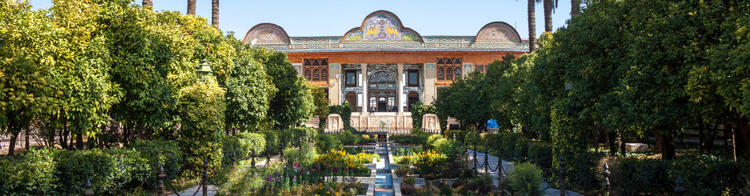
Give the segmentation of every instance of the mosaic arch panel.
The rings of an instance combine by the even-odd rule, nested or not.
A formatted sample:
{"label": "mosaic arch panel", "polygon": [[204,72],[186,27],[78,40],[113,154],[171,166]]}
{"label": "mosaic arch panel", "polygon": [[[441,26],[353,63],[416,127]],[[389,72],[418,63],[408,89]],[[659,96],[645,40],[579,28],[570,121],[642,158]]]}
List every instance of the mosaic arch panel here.
{"label": "mosaic arch panel", "polygon": [[421,41],[421,36],[416,32],[408,28],[403,27],[399,19],[392,13],[385,11],[376,11],[369,15],[362,23],[361,27],[352,29],[343,36],[343,41]]}
{"label": "mosaic arch panel", "polygon": [[521,42],[520,37],[516,30],[512,27],[506,23],[502,22],[494,22],[488,24],[481,28],[477,35],[475,39],[476,42]]}
{"label": "mosaic arch panel", "polygon": [[256,44],[289,44],[290,42],[289,38],[285,31],[279,26],[274,24],[268,23],[262,23],[264,24],[259,24],[250,29],[243,40],[244,43],[252,43],[254,39]]}

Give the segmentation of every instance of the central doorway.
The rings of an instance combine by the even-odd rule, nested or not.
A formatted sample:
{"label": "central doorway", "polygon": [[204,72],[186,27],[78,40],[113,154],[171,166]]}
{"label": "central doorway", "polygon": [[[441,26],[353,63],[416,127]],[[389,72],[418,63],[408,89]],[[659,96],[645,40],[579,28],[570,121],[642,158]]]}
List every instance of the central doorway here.
{"label": "central doorway", "polygon": [[397,81],[393,75],[385,71],[377,71],[370,75],[368,79],[368,95],[370,103],[369,112],[397,112],[396,102],[397,86]]}

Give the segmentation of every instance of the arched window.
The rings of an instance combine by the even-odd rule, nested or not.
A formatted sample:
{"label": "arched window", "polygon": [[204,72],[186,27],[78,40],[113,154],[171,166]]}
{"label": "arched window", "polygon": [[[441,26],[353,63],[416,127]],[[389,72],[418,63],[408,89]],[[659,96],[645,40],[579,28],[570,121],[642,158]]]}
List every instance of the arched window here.
{"label": "arched window", "polygon": [[304,76],[309,82],[311,79],[311,70],[309,68],[305,68],[304,71]]}
{"label": "arched window", "polygon": [[446,79],[444,77],[445,72],[444,74],[444,68],[442,67],[438,67],[437,75],[438,79],[438,80],[442,80]]}
{"label": "arched window", "polygon": [[455,75],[454,79],[458,79],[461,78],[461,72],[462,74],[460,66],[457,66],[454,70],[454,75]]}
{"label": "arched window", "polygon": [[328,79],[328,72],[327,68],[322,68],[321,71],[321,80],[323,81],[327,81]]}
{"label": "arched window", "polygon": [[452,80],[454,79],[453,74],[452,68],[451,67],[447,67],[446,72],[446,76],[448,76],[444,79],[447,80]]}
{"label": "arched window", "polygon": [[304,75],[307,80],[312,81],[328,81],[328,62],[327,58],[312,58],[310,59],[303,59],[303,65]]}
{"label": "arched window", "polygon": [[319,70],[316,68],[313,69],[313,73],[312,75],[313,79],[311,80],[315,81],[318,81],[319,79]]}

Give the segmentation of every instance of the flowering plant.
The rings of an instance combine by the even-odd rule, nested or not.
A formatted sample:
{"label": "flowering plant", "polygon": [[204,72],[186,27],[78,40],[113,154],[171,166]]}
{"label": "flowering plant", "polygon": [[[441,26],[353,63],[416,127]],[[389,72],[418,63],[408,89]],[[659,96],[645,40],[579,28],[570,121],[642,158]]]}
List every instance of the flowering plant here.
{"label": "flowering plant", "polygon": [[421,175],[426,178],[436,178],[438,174],[449,173],[447,166],[446,168],[447,162],[447,158],[443,155],[440,154],[433,150],[430,150],[425,152],[421,152],[416,155],[414,165],[417,172]]}
{"label": "flowering plant", "polygon": [[341,150],[330,150],[328,153],[318,156],[314,163],[321,166],[324,171],[336,173],[345,172],[349,173],[350,172],[363,175],[369,174],[369,169],[363,164],[371,163],[375,156],[374,154],[370,154],[363,151],[354,155],[350,154],[345,151]]}

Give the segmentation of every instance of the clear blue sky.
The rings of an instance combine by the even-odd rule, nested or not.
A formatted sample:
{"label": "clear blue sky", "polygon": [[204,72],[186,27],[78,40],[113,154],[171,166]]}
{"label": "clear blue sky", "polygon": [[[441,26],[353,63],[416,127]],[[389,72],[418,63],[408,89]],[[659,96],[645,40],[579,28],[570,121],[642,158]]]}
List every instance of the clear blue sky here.
{"label": "clear blue sky", "polygon": [[[359,26],[366,15],[377,10],[387,10],[396,14],[405,26],[414,29],[422,35],[475,35],[480,28],[491,21],[504,21],[516,28],[523,40],[528,38],[527,5],[527,0],[475,0],[453,1],[431,0],[389,0],[367,1],[315,0],[284,1],[286,0],[266,1],[234,0],[221,0],[220,5],[220,28],[224,31],[234,31],[237,37],[241,37],[254,25],[265,22],[275,23],[283,27],[290,36],[341,36],[351,28]],[[171,10],[186,13],[187,5],[187,0],[154,0],[154,10]],[[553,24],[555,29],[563,26],[570,17],[570,1],[562,0],[553,16]],[[211,0],[197,0],[197,15],[211,19]],[[536,6],[536,18],[537,34],[541,34],[544,29],[543,5],[539,2]],[[34,8],[46,9],[52,5],[51,0],[29,0]],[[142,0],[135,0],[135,3],[140,4]]]}

